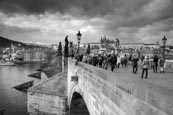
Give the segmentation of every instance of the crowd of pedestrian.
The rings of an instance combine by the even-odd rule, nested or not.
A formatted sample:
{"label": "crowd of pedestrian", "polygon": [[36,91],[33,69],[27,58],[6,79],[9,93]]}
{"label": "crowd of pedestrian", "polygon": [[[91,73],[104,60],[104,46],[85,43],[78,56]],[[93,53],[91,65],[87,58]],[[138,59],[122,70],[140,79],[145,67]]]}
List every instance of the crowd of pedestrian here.
{"label": "crowd of pedestrian", "polygon": [[158,67],[160,67],[160,73],[164,73],[164,64],[165,62],[163,58],[159,58],[158,55],[154,55],[154,56],[151,62],[151,58],[150,60],[149,56],[141,56],[141,58],[140,59],[137,55],[133,55],[127,56],[125,53],[123,57],[119,55],[113,54],[104,55],[100,54],[95,54],[93,55],[87,54],[83,55],[78,55],[76,58],[77,60],[94,66],[105,69],[107,70],[109,66],[111,69],[111,71],[114,71],[115,68],[126,67],[129,65],[133,66],[132,67],[132,72],[133,74],[137,74],[139,64],[140,66],[141,64],[142,68],[141,78],[143,78],[147,79],[148,77],[148,69],[152,68],[154,73],[157,73],[158,71]]}
{"label": "crowd of pedestrian", "polygon": [[111,66],[111,71],[114,71],[115,68],[119,68],[120,66],[123,67],[127,67],[128,63],[128,58],[125,53],[124,57],[120,57],[120,55],[113,54],[103,55],[99,54],[91,55],[86,54],[84,55],[80,55],[76,57],[77,60],[82,62],[90,64],[97,67],[102,68],[107,70],[109,66],[110,68]]}
{"label": "crowd of pedestrian", "polygon": [[[164,73],[164,69],[165,61],[162,56],[160,59],[158,56],[159,55],[154,55],[153,59],[151,61],[149,57],[150,56],[141,56],[142,70],[141,78],[143,78],[147,79],[148,77],[148,69],[151,68],[152,68],[154,73],[157,73],[158,69],[158,66],[160,66],[160,73]],[[138,63],[139,59],[134,55],[133,59],[132,60],[133,73],[135,73],[136,75],[138,68]],[[145,78],[144,76],[145,73]]]}

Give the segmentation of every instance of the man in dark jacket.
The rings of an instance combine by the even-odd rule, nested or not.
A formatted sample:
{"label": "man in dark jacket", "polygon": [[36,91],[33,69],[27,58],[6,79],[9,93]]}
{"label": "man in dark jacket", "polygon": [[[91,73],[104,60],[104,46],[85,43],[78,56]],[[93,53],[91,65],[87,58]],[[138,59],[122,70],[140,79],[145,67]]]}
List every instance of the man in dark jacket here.
{"label": "man in dark jacket", "polygon": [[93,57],[93,61],[92,59],[93,63],[93,66],[97,66],[98,62],[98,58],[95,54]]}
{"label": "man in dark jacket", "polygon": [[114,71],[115,65],[116,67],[117,59],[117,58],[115,54],[112,54],[110,59],[111,67],[111,71]]}
{"label": "man in dark jacket", "polygon": [[143,64],[143,61],[145,57],[143,54],[141,57],[141,61]]}
{"label": "man in dark jacket", "polygon": [[157,55],[155,55],[153,61],[153,65],[154,63],[153,68],[153,72],[157,73],[157,71],[158,63],[159,59]]}
{"label": "man in dark jacket", "polygon": [[138,62],[139,60],[135,54],[134,57],[132,59],[132,63],[133,71],[132,69],[133,74],[136,74],[138,69]]}

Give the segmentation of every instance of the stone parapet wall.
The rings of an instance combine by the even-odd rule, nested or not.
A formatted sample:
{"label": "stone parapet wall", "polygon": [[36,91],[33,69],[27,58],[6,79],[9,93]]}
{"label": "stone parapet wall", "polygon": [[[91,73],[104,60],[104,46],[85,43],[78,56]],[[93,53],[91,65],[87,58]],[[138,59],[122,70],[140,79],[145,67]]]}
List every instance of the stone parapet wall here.
{"label": "stone parapet wall", "polygon": [[[94,67],[90,65],[82,63],[81,62],[76,65],[76,61],[69,58],[68,63],[68,103],[70,107],[70,105],[71,99],[70,99],[75,91],[81,94],[83,97],[90,113],[92,115],[98,115],[102,114],[111,115],[173,115],[173,92],[172,90],[164,89],[160,87],[145,81],[146,80],[135,79],[127,77],[126,78],[126,74],[121,74],[125,76],[118,76],[119,74],[114,73],[110,71],[107,71],[97,67]],[[78,82],[76,83],[72,81],[71,80],[71,76],[78,76]]]}

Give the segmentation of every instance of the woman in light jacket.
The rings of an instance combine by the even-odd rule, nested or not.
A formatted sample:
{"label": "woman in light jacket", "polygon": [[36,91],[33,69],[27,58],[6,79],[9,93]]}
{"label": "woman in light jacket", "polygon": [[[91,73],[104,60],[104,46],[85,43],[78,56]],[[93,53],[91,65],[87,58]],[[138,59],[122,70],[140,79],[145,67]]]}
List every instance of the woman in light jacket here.
{"label": "woman in light jacket", "polygon": [[142,70],[143,68],[141,78],[143,78],[145,72],[145,79],[149,78],[148,77],[148,69],[150,65],[149,61],[149,57],[147,56],[145,56],[145,58],[142,64]]}

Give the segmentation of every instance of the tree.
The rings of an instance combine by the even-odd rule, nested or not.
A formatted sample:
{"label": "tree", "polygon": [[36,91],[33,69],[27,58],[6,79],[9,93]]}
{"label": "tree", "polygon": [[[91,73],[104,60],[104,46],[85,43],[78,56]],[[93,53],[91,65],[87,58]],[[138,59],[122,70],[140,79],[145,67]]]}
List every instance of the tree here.
{"label": "tree", "polygon": [[68,47],[69,41],[68,40],[68,36],[66,36],[65,39],[65,44],[64,53],[64,57],[68,57],[69,52],[68,51]]}
{"label": "tree", "polygon": [[61,42],[59,42],[58,50],[58,54],[56,55],[61,56],[62,56],[62,47]]}
{"label": "tree", "polygon": [[101,36],[101,40],[100,41],[102,45],[103,41],[102,37]]}
{"label": "tree", "polygon": [[90,45],[89,43],[86,51],[86,54],[90,54]]}

